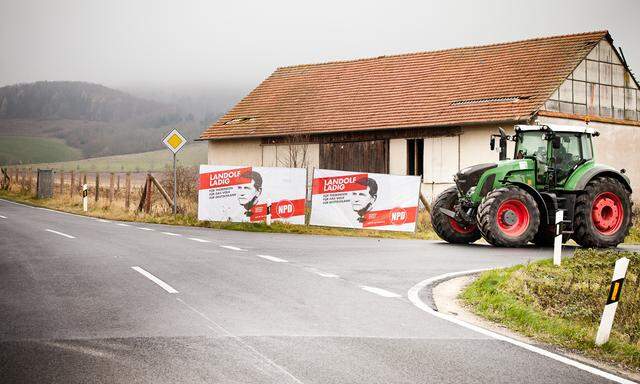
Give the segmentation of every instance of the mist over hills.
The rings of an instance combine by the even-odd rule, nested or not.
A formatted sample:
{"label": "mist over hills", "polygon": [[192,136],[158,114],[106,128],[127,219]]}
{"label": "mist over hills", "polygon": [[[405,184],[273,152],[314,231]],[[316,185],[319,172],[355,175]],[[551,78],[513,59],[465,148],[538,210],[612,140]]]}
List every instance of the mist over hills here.
{"label": "mist over hills", "polygon": [[[214,92],[189,94],[185,89],[180,94],[167,92],[155,94],[151,87],[136,93],[151,97],[142,97],[94,83],[67,81],[44,81],[34,83],[10,85],[0,88],[0,136],[11,136],[49,138],[64,142],[69,147],[80,150],[82,157],[94,157],[143,152],[162,148],[161,140],[168,131],[176,127],[190,140],[196,139],[201,132],[235,102],[236,97],[233,92],[217,97]],[[15,156],[2,158],[5,162],[18,163],[26,161]],[[65,159],[52,159],[56,161]]]}

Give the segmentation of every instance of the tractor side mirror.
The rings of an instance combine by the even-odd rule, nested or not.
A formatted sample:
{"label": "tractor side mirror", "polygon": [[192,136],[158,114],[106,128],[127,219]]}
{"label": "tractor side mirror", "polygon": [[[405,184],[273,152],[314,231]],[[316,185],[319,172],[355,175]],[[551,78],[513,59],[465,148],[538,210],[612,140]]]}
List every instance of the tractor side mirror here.
{"label": "tractor side mirror", "polygon": [[496,145],[495,137],[491,137],[490,142],[490,150],[493,151],[495,150],[495,143]]}
{"label": "tractor side mirror", "polygon": [[553,149],[557,149],[561,148],[561,138],[559,137],[553,137],[552,140],[552,145]]}

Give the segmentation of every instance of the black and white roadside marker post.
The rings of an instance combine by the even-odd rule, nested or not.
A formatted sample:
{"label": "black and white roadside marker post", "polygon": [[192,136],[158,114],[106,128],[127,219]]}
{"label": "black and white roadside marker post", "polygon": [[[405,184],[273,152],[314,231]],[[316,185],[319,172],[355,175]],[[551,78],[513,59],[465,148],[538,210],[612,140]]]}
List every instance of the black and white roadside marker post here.
{"label": "black and white roadside marker post", "polygon": [[595,343],[598,347],[604,344],[609,340],[609,338],[622,289],[623,284],[629,263],[629,258],[624,257],[617,260],[615,264],[614,271],[608,295],[596,337]]}
{"label": "black and white roadside marker post", "polygon": [[267,226],[271,226],[271,211],[272,207],[271,200],[269,199],[266,204],[266,217],[265,222]]}
{"label": "black and white roadside marker post", "polygon": [[562,240],[563,240],[562,232],[563,210],[557,210],[555,217],[555,236],[554,240],[553,261],[554,265],[559,266],[561,265]]}
{"label": "black and white roadside marker post", "polygon": [[85,182],[82,187],[82,191],[83,207],[83,211],[86,212],[88,211],[88,186]]}
{"label": "black and white roadside marker post", "polygon": [[173,152],[173,174],[174,178],[173,199],[173,214],[175,215],[177,212],[177,182],[176,159],[176,155],[179,150],[185,145],[187,140],[175,129],[168,133],[163,140],[163,142],[168,149]]}

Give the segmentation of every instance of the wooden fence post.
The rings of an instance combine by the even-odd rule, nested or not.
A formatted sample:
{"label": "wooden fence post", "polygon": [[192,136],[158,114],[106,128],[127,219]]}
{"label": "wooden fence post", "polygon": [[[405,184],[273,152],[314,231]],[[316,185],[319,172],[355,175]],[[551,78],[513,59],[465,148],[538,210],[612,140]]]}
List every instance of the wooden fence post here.
{"label": "wooden fence post", "polygon": [[62,169],[60,172],[60,195],[63,195],[64,181],[64,172]]}
{"label": "wooden fence post", "polygon": [[131,183],[131,173],[127,171],[125,178],[125,186],[126,190],[125,195],[125,206],[126,210],[129,210],[130,206]]}
{"label": "wooden fence post", "polygon": [[73,170],[71,171],[70,180],[70,196],[73,196],[73,194],[75,186],[75,174]]}
{"label": "wooden fence post", "polygon": [[112,171],[110,174],[109,193],[108,197],[109,201],[110,206],[111,205],[113,200],[114,195],[115,179],[115,175]]}
{"label": "wooden fence post", "polygon": [[145,207],[145,213],[149,214],[151,209],[152,188],[151,174],[147,174],[146,186]]}
{"label": "wooden fence post", "polygon": [[32,188],[33,180],[32,170],[30,167],[28,170],[28,191],[32,191],[34,189]]}
{"label": "wooden fence post", "polygon": [[95,202],[98,202],[99,198],[99,192],[100,188],[99,186],[100,180],[100,176],[99,172],[96,172],[95,181]]}
{"label": "wooden fence post", "polygon": [[117,177],[116,189],[116,193],[118,193],[120,189],[120,174],[118,174]]}

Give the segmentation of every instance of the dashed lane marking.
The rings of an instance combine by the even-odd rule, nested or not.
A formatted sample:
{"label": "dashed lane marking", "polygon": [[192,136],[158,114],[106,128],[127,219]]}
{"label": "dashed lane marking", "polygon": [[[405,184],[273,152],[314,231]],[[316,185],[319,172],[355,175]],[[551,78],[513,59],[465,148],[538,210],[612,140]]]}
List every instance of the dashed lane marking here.
{"label": "dashed lane marking", "polygon": [[257,256],[266,260],[268,260],[274,262],[282,263],[286,263],[288,262],[287,260],[272,256],[258,254]]}
{"label": "dashed lane marking", "polygon": [[65,237],[72,239],[75,239],[75,237],[61,232],[49,229],[46,229],[45,231],[59,235]]}
{"label": "dashed lane marking", "polygon": [[0,215],[0,218],[5,219],[7,219],[7,217],[3,215]]}
{"label": "dashed lane marking", "polygon": [[103,219],[96,219],[96,221],[104,223],[110,223],[111,221]]}
{"label": "dashed lane marking", "polygon": [[211,241],[203,239],[195,238],[191,238],[191,237],[187,239],[195,241],[197,242],[206,243],[210,243]]}
{"label": "dashed lane marking", "polygon": [[162,232],[163,234],[171,236],[175,236],[178,237],[183,235],[175,233],[167,232]]}
{"label": "dashed lane marking", "polygon": [[138,266],[133,266],[132,269],[138,272],[161,287],[166,291],[170,293],[178,293],[178,291],[166,283],[147,271],[142,268]]}
{"label": "dashed lane marking", "polygon": [[383,297],[394,298],[398,298],[402,296],[400,295],[395,293],[384,289],[363,285],[359,287],[364,290],[378,295]]}
{"label": "dashed lane marking", "polygon": [[135,227],[141,230],[148,231],[154,231],[154,229],[145,227]]}
{"label": "dashed lane marking", "polygon": [[314,273],[322,277],[331,278],[339,278],[339,276],[335,274],[322,272],[318,271],[315,271]]}
{"label": "dashed lane marking", "polygon": [[117,223],[118,226],[126,227],[130,227],[130,226],[129,224],[121,223]]}
{"label": "dashed lane marking", "polygon": [[246,250],[233,246],[225,245],[221,245],[220,247],[231,250],[238,251],[244,251]]}

